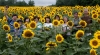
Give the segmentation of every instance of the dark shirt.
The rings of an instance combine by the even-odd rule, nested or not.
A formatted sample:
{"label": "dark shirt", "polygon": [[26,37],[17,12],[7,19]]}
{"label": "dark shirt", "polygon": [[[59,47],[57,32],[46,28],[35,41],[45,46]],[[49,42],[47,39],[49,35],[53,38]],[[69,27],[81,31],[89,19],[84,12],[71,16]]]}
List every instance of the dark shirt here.
{"label": "dark shirt", "polygon": [[87,25],[91,24],[92,22],[92,18],[89,16],[83,16],[81,19],[85,21],[86,21]]}

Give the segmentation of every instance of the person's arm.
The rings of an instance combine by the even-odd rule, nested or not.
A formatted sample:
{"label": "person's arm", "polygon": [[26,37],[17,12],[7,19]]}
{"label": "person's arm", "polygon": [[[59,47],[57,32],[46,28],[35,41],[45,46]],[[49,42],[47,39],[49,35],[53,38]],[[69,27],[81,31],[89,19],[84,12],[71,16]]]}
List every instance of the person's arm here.
{"label": "person's arm", "polygon": [[7,9],[8,11],[8,6],[5,6],[4,16],[5,16],[8,21],[8,16]]}

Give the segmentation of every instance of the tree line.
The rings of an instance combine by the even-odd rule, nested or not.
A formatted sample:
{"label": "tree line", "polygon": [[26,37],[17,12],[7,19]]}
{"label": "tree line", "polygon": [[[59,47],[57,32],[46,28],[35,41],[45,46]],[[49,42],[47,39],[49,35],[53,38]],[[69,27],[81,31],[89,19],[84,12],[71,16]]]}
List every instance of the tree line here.
{"label": "tree line", "polygon": [[0,6],[6,6],[4,5],[15,6],[34,6],[34,1],[33,0],[29,0],[28,3],[23,0],[23,1],[11,0],[0,0]]}
{"label": "tree line", "polygon": [[55,6],[75,6],[76,5],[85,6],[89,5],[90,6],[94,6],[98,4],[99,6],[100,4],[100,0],[56,0],[56,2]]}

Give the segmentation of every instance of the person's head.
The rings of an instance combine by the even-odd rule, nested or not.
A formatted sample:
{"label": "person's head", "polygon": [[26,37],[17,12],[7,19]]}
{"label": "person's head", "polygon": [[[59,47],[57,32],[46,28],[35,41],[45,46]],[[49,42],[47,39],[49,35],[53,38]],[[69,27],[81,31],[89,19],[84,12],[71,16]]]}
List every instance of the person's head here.
{"label": "person's head", "polygon": [[39,18],[40,17],[36,16],[34,17],[34,21],[39,22]]}
{"label": "person's head", "polygon": [[88,9],[86,7],[83,12],[84,15],[89,15]]}
{"label": "person's head", "polygon": [[23,24],[23,22],[20,18],[19,20],[16,21],[21,25]]}
{"label": "person's head", "polygon": [[31,20],[27,17],[24,18],[24,23],[27,23],[25,22],[29,23],[30,21]]}
{"label": "person's head", "polygon": [[54,19],[56,20],[60,20],[60,16],[59,15],[55,15]]}
{"label": "person's head", "polygon": [[47,17],[45,17],[45,23],[51,23],[51,20],[49,16]]}
{"label": "person's head", "polygon": [[74,18],[78,18],[78,12],[74,12],[73,14]]}
{"label": "person's head", "polygon": [[12,20],[15,21],[17,20],[18,16],[17,14],[13,14],[12,16]]}
{"label": "person's head", "polygon": [[68,22],[69,20],[67,16],[63,16],[63,19],[64,23]]}

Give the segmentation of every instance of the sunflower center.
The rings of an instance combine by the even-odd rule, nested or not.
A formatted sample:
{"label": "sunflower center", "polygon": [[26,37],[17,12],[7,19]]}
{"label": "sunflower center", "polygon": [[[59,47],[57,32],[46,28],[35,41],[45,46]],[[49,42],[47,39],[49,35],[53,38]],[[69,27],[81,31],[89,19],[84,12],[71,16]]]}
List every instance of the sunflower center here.
{"label": "sunflower center", "polygon": [[9,36],[9,40],[11,40],[11,36]]}
{"label": "sunflower center", "polygon": [[100,35],[99,34],[98,39],[100,39]]}
{"label": "sunflower center", "polygon": [[59,35],[57,38],[58,41],[61,41],[62,39]]}
{"label": "sunflower center", "polygon": [[35,27],[35,23],[31,23],[30,25],[33,29]]}
{"label": "sunflower center", "polygon": [[8,30],[8,27],[6,26],[3,28],[6,30]]}
{"label": "sunflower center", "polygon": [[92,44],[95,46],[98,44],[97,41],[93,41]]}
{"label": "sunflower center", "polygon": [[81,32],[79,32],[78,35],[79,38],[83,36],[83,33]]}
{"label": "sunflower center", "polygon": [[54,25],[58,25],[58,22],[54,22]]}
{"label": "sunflower center", "polygon": [[25,34],[26,37],[31,37],[32,35],[33,34],[29,31],[28,30]]}
{"label": "sunflower center", "polygon": [[97,15],[92,16],[95,18],[97,18]]}
{"label": "sunflower center", "polygon": [[72,26],[72,22],[68,22],[68,25],[71,26]]}
{"label": "sunflower center", "polygon": [[96,55],[95,52],[96,51],[93,51],[89,54],[92,55]]}
{"label": "sunflower center", "polygon": [[51,47],[53,47],[55,45],[51,43],[52,44],[47,44]]}
{"label": "sunflower center", "polygon": [[15,27],[18,27],[18,24],[15,24]]}
{"label": "sunflower center", "polygon": [[80,25],[85,26],[85,23],[83,22],[80,23],[82,24]]}

